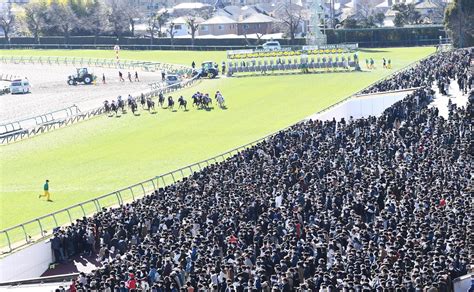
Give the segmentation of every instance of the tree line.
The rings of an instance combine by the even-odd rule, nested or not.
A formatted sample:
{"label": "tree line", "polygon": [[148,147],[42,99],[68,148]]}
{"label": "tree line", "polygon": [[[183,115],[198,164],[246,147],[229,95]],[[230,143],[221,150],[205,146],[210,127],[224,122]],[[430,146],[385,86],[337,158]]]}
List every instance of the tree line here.
{"label": "tree line", "polygon": [[136,8],[127,0],[34,0],[27,4],[15,7],[11,4],[8,4],[7,8],[2,11],[0,17],[0,26],[5,33],[5,37],[8,41],[10,36],[14,31],[16,34],[32,36],[38,42],[40,36],[64,36],[67,40],[70,36],[81,35],[87,35],[94,36],[105,35],[121,37],[124,36],[134,36],[134,32],[135,20],[141,16],[140,11]]}

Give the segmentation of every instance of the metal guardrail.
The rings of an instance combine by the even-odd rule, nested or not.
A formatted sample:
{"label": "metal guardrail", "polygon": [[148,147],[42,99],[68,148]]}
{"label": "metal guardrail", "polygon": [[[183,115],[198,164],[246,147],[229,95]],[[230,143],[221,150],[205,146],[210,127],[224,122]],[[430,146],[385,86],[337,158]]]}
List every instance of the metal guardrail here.
{"label": "metal guardrail", "polygon": [[214,163],[221,161],[233,156],[242,150],[255,145],[273,135],[273,133],[264,137],[210,158],[175,170],[101,196],[57,211],[14,226],[0,231],[0,249],[4,253],[10,252],[20,247],[51,235],[51,230],[62,225],[71,223],[78,219],[100,211],[104,208],[120,205],[143,197],[150,194],[159,188],[173,184],[186,177],[209,166]]}
{"label": "metal guardrail", "polygon": [[18,77],[20,76],[9,74],[4,73],[0,74],[0,81],[13,81],[13,80],[21,78],[22,77]]}
{"label": "metal guardrail", "polygon": [[[27,138],[81,121],[88,119],[101,114],[105,111],[102,106],[85,112],[80,112],[77,106],[73,105],[72,107],[46,114],[23,120],[0,125],[0,144],[6,144]],[[70,63],[77,64],[102,64],[99,66],[113,66],[109,59],[76,58],[60,57],[30,57],[26,58],[10,56],[12,57],[0,56],[0,62],[6,63],[8,62],[52,64],[65,64]],[[154,83],[149,90],[143,93],[147,97],[155,98],[161,93],[166,94],[184,88],[191,86],[199,80],[197,76],[184,80],[177,84],[161,87],[167,83],[158,82]],[[183,72],[177,74],[187,74],[190,68],[185,66],[170,64],[150,62],[132,61],[126,60],[119,63],[127,68],[134,68],[147,65],[156,66],[148,68],[151,70],[167,70],[167,72]],[[57,117],[56,113],[68,110],[72,112],[73,107],[77,110],[75,115],[70,115]],[[175,66],[182,68],[181,71],[172,71]],[[137,101],[142,93],[132,97],[134,97]],[[106,63],[101,63],[104,59]]]}
{"label": "metal guardrail", "polygon": [[[77,107],[73,106],[78,110],[77,114],[69,116],[65,118],[55,119],[51,113],[31,118],[16,122],[0,125],[0,129],[4,126],[3,134],[0,132],[0,145],[7,144],[34,136],[76,123],[80,121],[86,120],[104,113],[104,108],[100,107],[84,112],[79,111]],[[197,76],[196,77],[180,82],[181,83],[150,90],[150,91],[142,93],[147,97],[156,98],[160,93],[167,94],[191,86],[200,80]],[[21,123],[31,125],[33,120],[36,121],[36,125],[26,128],[21,127]],[[140,97],[141,93],[133,97],[137,101]],[[5,130],[12,128],[12,133],[11,135]],[[38,123],[39,118],[42,122]],[[11,124],[13,126],[6,127]]]}
{"label": "metal guardrail", "polygon": [[134,70],[140,68],[145,71],[149,71],[153,72],[162,70],[176,74],[191,74],[192,68],[184,65],[147,61],[120,59],[119,60],[102,58],[72,57],[50,56],[0,56],[0,63],[29,64],[56,65],[66,65],[85,66],[124,69],[132,69]]}
{"label": "metal guardrail", "polygon": [[[104,195],[69,207],[31,220],[0,231],[0,250],[4,253],[8,253],[18,248],[38,240],[51,236],[47,231],[59,226],[72,223],[76,219],[84,217],[100,211],[105,207],[110,207],[124,204],[125,202],[132,201],[145,196],[158,188],[168,186],[193,173],[221,160],[222,161],[236,154],[240,151],[257,144],[273,136],[278,133],[308,120],[308,118],[306,118],[295,124],[279,130],[254,141],[232,149],[223,153],[210,158],[149,179]],[[353,94],[329,106],[315,114],[319,114],[329,110],[334,107],[357,95]],[[385,78],[388,78],[396,74],[421,61],[420,60],[410,64],[406,67],[396,71]],[[429,58],[432,54],[425,58]]]}

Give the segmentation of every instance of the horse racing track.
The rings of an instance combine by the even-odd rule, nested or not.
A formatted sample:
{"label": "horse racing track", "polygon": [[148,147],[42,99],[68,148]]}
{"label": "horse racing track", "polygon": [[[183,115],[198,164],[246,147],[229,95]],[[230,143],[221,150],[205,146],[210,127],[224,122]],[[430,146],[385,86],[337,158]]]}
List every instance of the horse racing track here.
{"label": "horse racing track", "polygon": [[[155,115],[139,108],[139,116],[129,113],[110,118],[105,115],[14,143],[0,147],[1,173],[0,206],[0,228],[5,228],[72,205],[218,154],[247,143],[295,123],[316,112],[335,104],[383,77],[433,52],[434,47],[368,50],[360,52],[360,59],[371,58],[379,62],[384,57],[393,60],[393,70],[379,68],[362,72],[235,78],[223,77],[211,80],[204,80],[191,87],[170,94],[176,102],[181,94],[188,100],[188,111],[181,110],[173,111],[157,107]],[[147,82],[156,78],[159,73],[140,73],[141,83],[117,82],[116,70],[105,71],[109,84],[66,86],[66,79],[74,67],[61,68],[56,66],[33,68],[25,72],[33,84],[32,90],[39,92],[23,96],[8,96],[7,102],[2,99],[1,121],[25,116],[28,112],[41,113],[52,110],[55,106],[64,107],[75,103],[79,105],[91,103],[99,107],[104,99],[115,99],[120,93],[125,99],[129,92],[140,91]],[[215,104],[212,110],[199,110],[191,106],[191,95],[197,91],[209,93],[212,98],[218,89],[224,95],[227,109],[220,109]],[[49,179],[52,203],[38,199],[45,179]],[[47,75],[56,76],[50,85],[46,81]],[[43,86],[41,80],[45,80],[43,85],[46,92],[39,96]],[[4,239],[0,237],[0,245],[4,245]],[[79,50],[70,54],[82,54]],[[96,74],[100,76],[102,72],[97,69]]]}
{"label": "horse racing track", "polygon": [[[113,69],[96,67],[88,68],[98,77],[95,84],[91,85],[79,84],[75,86],[71,86],[67,84],[67,77],[77,72],[74,65],[60,66],[56,65],[26,64],[1,64],[1,72],[7,72],[11,75],[29,79],[31,86],[31,93],[27,94],[19,94],[13,95],[9,94],[1,96],[2,104],[0,111],[0,123],[8,122],[43,114],[49,112],[62,109],[75,104],[83,111],[92,109],[100,106],[105,99],[115,98],[119,95],[126,96],[129,94],[135,94],[145,90],[149,89],[149,83],[157,81],[161,78],[160,72],[146,72],[138,71],[140,82],[131,82],[126,78],[129,71],[133,76],[136,71]],[[119,70],[124,74],[125,82],[121,82],[118,77]],[[106,84],[102,84],[102,77],[104,73],[106,80]]]}

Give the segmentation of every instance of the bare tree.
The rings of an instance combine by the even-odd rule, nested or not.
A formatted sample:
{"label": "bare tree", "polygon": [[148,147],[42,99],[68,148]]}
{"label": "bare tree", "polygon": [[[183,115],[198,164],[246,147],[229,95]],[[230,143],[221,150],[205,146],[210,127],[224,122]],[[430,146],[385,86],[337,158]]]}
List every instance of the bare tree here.
{"label": "bare tree", "polygon": [[12,4],[8,2],[7,8],[0,12],[0,26],[4,32],[4,37],[7,43],[10,43],[10,39],[9,35],[12,30],[14,26],[15,21],[15,17],[13,13],[12,12]]}
{"label": "bare tree", "polygon": [[46,26],[46,19],[47,7],[45,1],[31,2],[23,6],[23,13],[20,14],[20,21],[34,38],[39,45],[40,40],[39,38],[42,31]]}
{"label": "bare tree", "polygon": [[94,35],[96,41],[100,34],[105,32],[109,26],[106,8],[100,1],[97,0],[92,2],[88,1],[89,5],[87,6],[88,14],[85,20],[87,23],[87,27],[90,32]]}
{"label": "bare tree", "polygon": [[137,8],[137,6],[133,4],[130,0],[121,0],[121,5],[120,5],[123,12],[128,20],[130,29],[131,35],[134,36],[135,30],[135,25],[136,19],[140,18],[142,15],[141,11]]}
{"label": "bare tree", "polygon": [[299,6],[293,3],[289,0],[284,2],[277,10],[276,13],[281,20],[281,23],[286,33],[289,37],[293,44],[295,39],[297,31],[300,25],[303,20],[302,7]]}
{"label": "bare tree", "polygon": [[152,46],[155,38],[155,33],[157,32],[158,26],[158,21],[157,16],[156,14],[152,14],[147,20],[147,31],[150,35],[150,43]]}
{"label": "bare tree", "polygon": [[195,40],[195,36],[199,26],[198,19],[197,17],[193,16],[189,16],[185,18],[186,24],[188,27],[191,34],[191,45],[194,46]]}
{"label": "bare tree", "polygon": [[122,7],[122,1],[118,0],[109,0],[108,6],[107,17],[110,23],[112,30],[116,37],[121,37],[125,32],[129,31],[129,21],[128,16],[125,12]]}
{"label": "bare tree", "polygon": [[167,33],[169,34],[170,38],[170,43],[173,48],[174,45],[174,37],[177,32],[174,30],[175,26],[176,25],[172,22],[170,22],[170,24],[168,26]]}
{"label": "bare tree", "polygon": [[47,13],[48,22],[52,25],[55,30],[63,35],[65,39],[66,45],[69,41],[69,38],[71,33],[75,28],[78,22],[78,19],[69,5],[63,1],[53,0],[48,8]]}
{"label": "bare tree", "polygon": [[163,27],[166,23],[169,17],[169,13],[165,10],[164,12],[154,13],[147,19],[147,31],[150,35],[151,43],[152,45],[156,34],[159,37],[163,36],[162,35],[162,29]]}

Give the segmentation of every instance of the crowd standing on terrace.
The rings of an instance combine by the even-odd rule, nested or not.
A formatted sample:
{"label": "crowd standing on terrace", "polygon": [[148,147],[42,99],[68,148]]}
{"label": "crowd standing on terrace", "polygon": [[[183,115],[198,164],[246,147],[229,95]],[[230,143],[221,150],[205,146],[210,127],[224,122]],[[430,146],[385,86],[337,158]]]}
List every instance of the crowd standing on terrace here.
{"label": "crowd standing on terrace", "polygon": [[381,116],[355,120],[309,121],[295,125],[223,162],[212,165],[175,184],[158,190],[144,198],[118,208],[108,209],[58,231],[53,240],[53,248],[59,260],[83,253],[96,254],[103,266],[89,274],[82,274],[71,284],[71,291],[302,291],[450,291],[453,279],[467,273],[470,262],[469,251],[474,248],[469,233],[473,228],[470,166],[472,162],[472,130],[473,104],[461,109],[451,104],[449,119],[438,116],[438,108],[427,108],[434,92],[427,85],[442,80],[446,73],[455,78],[468,67],[467,51],[460,50],[433,56],[412,70],[411,79],[405,81],[405,72],[372,87],[369,91],[395,90],[394,84],[401,84],[405,87],[422,87],[387,109]]}
{"label": "crowd standing on terrace", "polygon": [[442,94],[447,95],[450,82],[455,79],[459,87],[460,91],[466,93],[471,90],[474,83],[474,74],[470,69],[470,63],[472,59],[472,50],[460,50],[443,53],[438,53],[427,58],[421,61],[415,66],[407,70],[403,71],[366,89],[361,93],[372,93],[411,88],[437,86]]}

